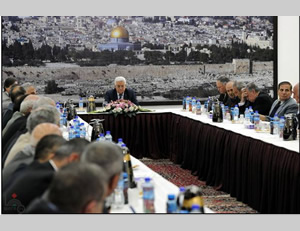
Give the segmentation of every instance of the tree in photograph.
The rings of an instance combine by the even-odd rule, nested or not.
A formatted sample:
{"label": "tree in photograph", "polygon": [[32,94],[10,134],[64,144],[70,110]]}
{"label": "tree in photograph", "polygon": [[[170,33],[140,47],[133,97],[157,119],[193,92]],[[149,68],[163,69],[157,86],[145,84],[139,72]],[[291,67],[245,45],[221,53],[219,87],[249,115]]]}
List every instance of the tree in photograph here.
{"label": "tree in photograph", "polygon": [[58,86],[57,88],[58,84],[54,81],[56,80],[49,80],[48,79],[47,84],[45,88],[45,93],[48,94],[53,94],[58,92]]}

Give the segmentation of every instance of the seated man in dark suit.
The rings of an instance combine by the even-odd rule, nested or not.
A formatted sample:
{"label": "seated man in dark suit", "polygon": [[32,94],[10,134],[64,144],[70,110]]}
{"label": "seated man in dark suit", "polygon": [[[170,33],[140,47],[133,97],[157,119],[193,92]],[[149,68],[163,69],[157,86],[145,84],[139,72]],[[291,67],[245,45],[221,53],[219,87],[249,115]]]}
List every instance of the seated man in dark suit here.
{"label": "seated man in dark suit", "polygon": [[249,83],[245,88],[247,99],[245,102],[244,107],[246,108],[250,106],[252,106],[253,112],[258,111],[259,114],[264,115],[268,115],[273,101],[269,95],[268,94],[261,91],[260,90],[254,83]]}
{"label": "seated man in dark suit", "polygon": [[275,113],[276,114],[280,117],[290,113],[297,114],[298,108],[298,106],[295,100],[291,97],[292,93],[292,87],[291,83],[287,81],[284,81],[278,84],[278,93],[279,99],[275,100],[270,109],[268,116],[260,116],[261,121],[262,120],[269,120],[270,117],[274,117]]}
{"label": "seated man in dark suit", "polygon": [[[17,209],[5,209],[9,203],[12,194],[17,194],[16,200],[17,198],[21,204],[26,207],[30,202],[36,198],[41,196],[50,184],[53,178],[55,172],[59,170],[62,167],[80,159],[80,156],[89,142],[82,138],[76,138],[62,144],[56,151],[54,155],[49,155],[41,154],[39,150],[36,151],[37,155],[37,159],[33,162],[25,169],[17,177],[13,183],[4,191],[3,196],[3,202],[2,204],[4,213],[18,213]],[[41,148],[45,145],[41,142],[46,142],[41,140],[38,145],[37,148]],[[53,158],[46,162],[42,162],[48,158]]]}
{"label": "seated man in dark suit", "polygon": [[218,100],[224,104],[225,105],[227,105],[227,102],[229,99],[228,95],[226,91],[226,85],[228,81],[229,83],[229,79],[226,77],[221,77],[217,79],[216,84],[218,90],[220,94]]}
{"label": "seated man in dark suit", "polygon": [[126,88],[126,80],[124,77],[120,76],[118,77],[116,77],[114,82],[115,86],[115,88],[106,92],[105,97],[105,102],[104,104],[110,103],[111,101],[115,101],[119,99],[129,100],[133,103],[137,105],[139,105],[139,104],[136,98],[135,92],[131,89]]}
{"label": "seated man in dark suit", "polygon": [[72,163],[64,167],[58,171],[48,189],[42,198],[39,198],[33,201],[26,209],[26,213],[37,214],[47,214],[70,213],[102,213],[104,198],[107,188],[107,177],[104,170],[94,163],[86,163],[79,162],[75,163]]}
{"label": "seated man in dark suit", "polygon": [[223,105],[230,107],[228,108],[235,107],[240,101],[240,100],[235,94],[233,86],[234,86],[234,81],[229,81],[226,85],[226,90],[228,97],[229,95],[228,101]]}

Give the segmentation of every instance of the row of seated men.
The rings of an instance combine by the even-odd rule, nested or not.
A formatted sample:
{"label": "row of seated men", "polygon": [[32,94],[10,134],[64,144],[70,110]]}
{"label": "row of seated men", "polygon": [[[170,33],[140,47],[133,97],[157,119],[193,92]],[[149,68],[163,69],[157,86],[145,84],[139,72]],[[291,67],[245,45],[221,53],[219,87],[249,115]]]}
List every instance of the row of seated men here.
{"label": "row of seated men", "polygon": [[[5,115],[8,119],[2,130],[2,213],[108,213],[111,202],[110,197],[116,186],[120,175],[123,169],[123,156],[121,148],[113,142],[95,142],[91,143],[85,139],[78,138],[68,141],[63,138],[60,126],[60,114],[56,109],[54,100],[48,97],[37,95],[35,91],[28,92],[26,88],[18,84],[15,79],[11,78],[4,83],[4,88],[9,91],[10,101],[3,98],[2,119]],[[12,113],[7,113],[10,109]],[[5,101],[9,102],[6,106]]]}
{"label": "row of seated men", "polygon": [[280,117],[290,113],[297,114],[299,106],[299,82],[293,87],[291,83],[287,81],[284,81],[278,84],[278,99],[273,102],[273,99],[266,93],[259,89],[255,83],[250,83],[246,85],[242,82],[235,81],[231,81],[225,77],[221,77],[216,81],[216,85],[218,90],[220,94],[219,101],[223,102],[225,106],[231,107],[238,106],[242,115],[247,107],[252,106],[253,111],[257,110],[260,115],[260,119],[264,121],[269,121],[270,117],[274,117],[275,113]]}

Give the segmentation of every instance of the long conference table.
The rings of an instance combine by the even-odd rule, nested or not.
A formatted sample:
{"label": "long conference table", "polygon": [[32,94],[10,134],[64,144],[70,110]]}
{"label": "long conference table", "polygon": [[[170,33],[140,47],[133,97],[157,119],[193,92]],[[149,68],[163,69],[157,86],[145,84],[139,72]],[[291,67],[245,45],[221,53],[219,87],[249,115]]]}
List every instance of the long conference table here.
{"label": "long conference table", "polygon": [[87,122],[94,118],[104,119],[103,124],[105,130],[110,130],[114,141],[121,137],[131,151],[131,155],[138,159],[145,157],[155,159],[169,159],[176,164],[180,164],[182,168],[191,170],[194,175],[198,176],[199,180],[205,181],[207,185],[212,186],[219,190],[226,192],[261,213],[274,213],[293,214],[300,213],[300,169],[299,138],[294,141],[284,141],[277,136],[266,133],[259,133],[249,129],[245,129],[242,124],[233,124],[226,120],[222,123],[214,123],[205,115],[196,115],[190,112],[182,111],[180,107],[174,108],[158,109],[153,112],[137,113],[135,117],[130,118],[123,115],[116,116],[106,113],[96,114],[79,113],[80,117]]}

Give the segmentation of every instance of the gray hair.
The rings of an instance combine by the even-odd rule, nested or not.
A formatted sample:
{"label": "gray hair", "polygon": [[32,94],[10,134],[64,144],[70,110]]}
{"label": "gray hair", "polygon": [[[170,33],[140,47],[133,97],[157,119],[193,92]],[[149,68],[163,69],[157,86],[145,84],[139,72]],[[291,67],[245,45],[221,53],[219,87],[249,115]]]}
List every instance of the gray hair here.
{"label": "gray hair", "polygon": [[27,120],[27,122],[26,127],[29,133],[31,133],[35,127],[39,124],[44,123],[51,123],[55,124],[59,126],[60,124],[60,114],[56,108],[52,106],[46,105],[42,107],[40,107],[32,111]]}
{"label": "gray hair", "polygon": [[92,201],[95,201],[104,203],[104,198],[106,194],[107,188],[107,177],[104,170],[95,164],[91,163],[74,162],[63,167],[56,173],[52,182],[49,187],[48,200],[59,208],[62,212],[69,213],[82,213],[88,203]]}
{"label": "gray hair", "polygon": [[123,82],[126,84],[126,79],[124,77],[120,76],[119,76],[115,78],[114,83],[116,86],[116,82],[122,81]]}
{"label": "gray hair", "polygon": [[55,152],[55,156],[54,158],[58,159],[62,159],[69,156],[73,153],[77,153],[80,157],[81,156],[86,147],[89,143],[90,142],[83,138],[75,138],[68,141],[64,144]]}
{"label": "gray hair", "polygon": [[110,180],[114,176],[121,173],[123,166],[123,156],[122,149],[116,144],[111,142],[105,141],[97,141],[88,145],[83,154],[82,153],[81,161],[86,162],[90,162],[95,163],[100,166],[106,171],[109,178]]}
{"label": "gray hair", "polygon": [[30,83],[27,82],[27,83],[22,84],[21,86],[27,91],[28,88],[30,87],[34,87],[35,89],[35,86]]}
{"label": "gray hair", "polygon": [[237,88],[239,92],[240,90],[241,92],[241,89],[245,87],[245,84],[242,82],[238,81],[234,81],[234,82],[233,86]]}
{"label": "gray hair", "polygon": [[250,83],[248,84],[247,84],[246,88],[250,91],[254,90],[255,92],[259,92],[260,90],[254,83]]}
{"label": "gray hair", "polygon": [[230,78],[225,77],[221,77],[216,80],[220,82],[224,85],[231,80],[228,79]]}
{"label": "gray hair", "polygon": [[33,95],[35,96],[31,95],[28,95],[23,101],[20,106],[20,112],[24,114],[26,114],[30,112],[31,111],[32,111],[34,105],[37,101],[39,97],[40,96]]}
{"label": "gray hair", "polygon": [[34,110],[41,106],[48,105],[56,106],[55,105],[55,101],[52,99],[48,97],[43,96],[39,96],[41,97],[36,101],[35,100],[35,104],[33,106],[32,110]]}

